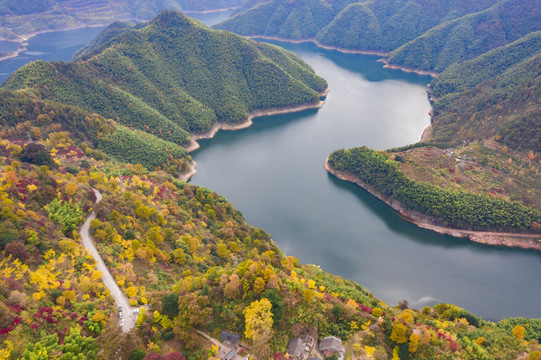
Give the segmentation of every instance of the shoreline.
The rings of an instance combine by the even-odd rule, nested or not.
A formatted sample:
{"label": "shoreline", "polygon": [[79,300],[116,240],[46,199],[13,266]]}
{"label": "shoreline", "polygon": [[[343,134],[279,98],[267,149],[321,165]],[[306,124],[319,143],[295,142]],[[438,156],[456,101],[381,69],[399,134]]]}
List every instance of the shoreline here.
{"label": "shoreline", "polygon": [[389,53],[379,51],[371,50],[357,50],[338,47],[330,46],[322,44],[314,38],[298,40],[287,39],[278,37],[268,36],[252,36],[240,35],[246,38],[253,39],[257,39],[272,40],[295,44],[308,43],[313,43],[318,47],[327,50],[334,50],[342,53],[353,54],[369,55],[380,56],[387,56]]}
{"label": "shoreline", "polygon": [[[89,24],[69,26],[63,27],[56,29],[51,29],[38,31],[26,34],[14,34],[18,37],[14,38],[8,38],[0,37],[0,41],[3,41],[17,43],[25,43],[30,39],[38,35],[52,32],[56,32],[69,31],[81,29],[89,27],[94,27],[107,26],[116,21],[149,21],[136,18],[126,18],[122,19],[111,19],[108,21],[103,23]],[[209,10],[199,11],[195,10],[189,11],[183,11],[184,14],[206,14],[222,12],[233,10],[240,8],[241,7],[231,7],[229,8],[225,8]],[[0,57],[0,62],[8,59],[13,58],[18,56],[20,52],[28,50],[26,48],[23,50],[18,50],[11,52],[7,55],[3,57]]]}
{"label": "shoreline", "polygon": [[[0,58],[0,62],[13,58],[18,57],[20,53],[27,50],[28,40],[38,35],[54,32],[59,32],[76,30],[85,28],[90,27],[96,27],[107,26],[111,23],[101,24],[83,25],[63,28],[52,30],[45,30],[27,34],[19,35],[19,40],[9,39],[4,39],[0,38],[0,41],[6,41],[20,44],[18,49],[12,52],[5,56]],[[130,21],[128,20],[117,20],[120,21]]]}
{"label": "shoreline", "polygon": [[390,53],[386,52],[373,50],[356,50],[321,44],[320,42],[313,38],[307,39],[295,40],[271,36],[241,35],[250,39],[257,39],[272,40],[295,44],[308,43],[313,43],[318,47],[327,50],[334,50],[342,53],[380,56],[384,57],[376,61],[383,63],[383,68],[404,71],[402,72],[414,73],[423,76],[430,76],[433,78],[437,78],[438,74],[435,72],[406,67],[398,65],[389,64],[388,60],[384,58]]}
{"label": "shoreline", "polygon": [[186,173],[182,174],[177,178],[180,180],[184,182],[188,182],[191,177],[197,172],[196,168],[197,164],[196,162],[192,160],[189,166],[189,171]]}
{"label": "shoreline", "polygon": [[431,223],[427,217],[415,212],[406,210],[402,204],[396,201],[391,201],[377,192],[370,186],[352,174],[346,171],[336,170],[331,167],[328,162],[328,158],[325,158],[324,169],[329,173],[341,180],[348,181],[356,184],[378,199],[382,201],[393,209],[398,212],[401,217],[407,221],[412,223],[421,228],[433,231],[444,235],[448,235],[461,238],[467,238],[471,241],[478,243],[494,246],[515,247],[534,250],[541,251],[541,234],[527,234],[513,233],[491,232],[458,229],[441,226]]}
{"label": "shoreline", "polygon": [[437,78],[438,74],[434,72],[425,70],[421,70],[398,65],[390,64],[389,63],[387,59],[382,58],[376,61],[383,63],[383,68],[389,69],[398,70],[405,72],[412,73],[423,76],[430,76],[433,78]]}
{"label": "shoreline", "polygon": [[239,9],[242,6],[236,6],[238,7],[233,7],[217,9],[207,10],[184,10],[183,13],[186,14],[208,14],[222,12]]}
{"label": "shoreline", "polygon": [[29,44],[26,42],[20,42],[18,47],[16,50],[7,52],[5,56],[0,57],[0,62],[10,59],[18,57],[20,53],[24,52],[28,50],[27,45]]}
{"label": "shoreline", "polygon": [[[325,102],[324,100],[321,100],[317,103],[300,105],[283,108],[277,108],[262,110],[256,110],[251,112],[242,122],[237,124],[215,123],[208,132],[200,134],[191,134],[189,145],[184,149],[189,153],[194,151],[200,147],[198,140],[205,139],[211,139],[221,130],[240,130],[250,127],[253,123],[253,119],[260,117],[300,112],[311,109],[321,109]],[[179,176],[179,179],[185,182],[189,181],[191,177],[197,173],[196,167],[197,163],[192,161],[188,172]],[[326,97],[330,91],[329,87],[323,92],[318,94],[320,98]]]}

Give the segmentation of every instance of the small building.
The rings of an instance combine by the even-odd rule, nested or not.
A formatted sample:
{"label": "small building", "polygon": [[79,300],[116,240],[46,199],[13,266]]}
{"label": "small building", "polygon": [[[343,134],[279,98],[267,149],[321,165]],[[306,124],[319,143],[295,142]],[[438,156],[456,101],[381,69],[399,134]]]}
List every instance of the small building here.
{"label": "small building", "polygon": [[331,337],[326,337],[320,341],[319,348],[320,352],[326,357],[330,357],[331,356],[335,353],[339,354],[341,349],[341,340],[333,336],[329,336]]}
{"label": "small building", "polygon": [[236,356],[237,352],[235,349],[233,349],[229,351],[222,359],[223,360],[231,360]]}
{"label": "small building", "polygon": [[224,330],[221,332],[220,339],[222,343],[227,343],[236,347],[240,339],[240,335],[238,334],[232,333],[228,331]]}
{"label": "small building", "polygon": [[305,345],[303,341],[299,338],[294,338],[292,339],[291,339],[287,348],[286,352],[295,359],[302,359],[303,357],[303,353]]}
{"label": "small building", "polygon": [[311,351],[315,344],[315,341],[313,337],[307,334],[303,334],[300,338],[306,345],[309,349],[309,351]]}

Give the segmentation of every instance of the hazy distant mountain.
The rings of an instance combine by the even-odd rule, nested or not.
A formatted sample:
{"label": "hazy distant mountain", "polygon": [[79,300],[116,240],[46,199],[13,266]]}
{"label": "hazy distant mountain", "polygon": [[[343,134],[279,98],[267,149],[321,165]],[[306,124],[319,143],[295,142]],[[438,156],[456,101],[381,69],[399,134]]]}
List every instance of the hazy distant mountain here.
{"label": "hazy distant mountain", "polygon": [[181,11],[204,11],[240,7],[246,0],[20,0],[0,0],[0,38],[17,40],[22,36],[49,30],[58,30],[98,24],[106,24],[116,20],[151,19],[162,11],[167,9]]}

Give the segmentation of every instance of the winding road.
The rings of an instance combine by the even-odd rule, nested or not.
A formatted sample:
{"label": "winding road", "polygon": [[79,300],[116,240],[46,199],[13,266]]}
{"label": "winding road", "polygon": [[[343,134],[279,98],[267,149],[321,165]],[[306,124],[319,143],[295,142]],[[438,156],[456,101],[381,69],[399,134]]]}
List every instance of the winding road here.
{"label": "winding road", "polygon": [[[102,274],[102,280],[109,291],[119,309],[122,309],[122,319],[120,322],[123,332],[129,332],[136,324],[136,315],[130,305],[128,300],[109,271],[95,246],[92,238],[89,232],[90,222],[96,218],[96,214],[93,210],[81,228],[80,233],[84,247],[88,250],[95,260],[97,264],[97,268]],[[100,192],[93,188],[92,189],[96,195],[96,204],[100,202],[102,198],[102,196]]]}

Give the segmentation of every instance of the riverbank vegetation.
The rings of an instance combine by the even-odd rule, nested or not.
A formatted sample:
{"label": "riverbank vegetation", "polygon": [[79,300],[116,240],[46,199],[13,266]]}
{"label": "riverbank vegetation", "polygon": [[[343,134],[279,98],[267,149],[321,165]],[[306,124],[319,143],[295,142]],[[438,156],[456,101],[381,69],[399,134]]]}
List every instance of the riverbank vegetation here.
{"label": "riverbank vegetation", "polygon": [[[510,202],[497,197],[483,194],[475,194],[465,191],[460,187],[453,188],[436,186],[425,182],[412,180],[400,170],[399,162],[391,160],[388,155],[365,148],[357,148],[337,151],[329,155],[329,164],[334,170],[348,171],[365,183],[376,193],[380,194],[391,202],[395,201],[405,206],[408,210],[418,212],[432,220],[436,224],[454,228],[493,231],[527,232],[532,231],[540,232],[541,215],[539,211],[523,205],[517,202]],[[394,160],[409,162],[399,155],[394,155]]]}
{"label": "riverbank vegetation", "polygon": [[[264,230],[251,227],[226,199],[213,191],[181,182],[164,171],[150,171],[139,165],[125,165],[86,155],[81,142],[65,129],[65,144],[58,140],[57,132],[46,132],[32,142],[4,133],[0,142],[0,201],[2,206],[0,240],[0,354],[7,359],[42,357],[70,359],[77,354],[93,359],[117,357],[140,359],[205,359],[215,357],[215,348],[196,333],[201,330],[217,338],[223,329],[238,333],[250,353],[260,358],[271,356],[281,360],[291,337],[309,334],[317,338],[336,336],[343,340],[349,356],[379,359],[454,358],[515,358],[519,355],[535,359],[539,352],[538,320],[518,318],[505,319],[497,323],[489,322],[453,305],[441,304],[419,310],[410,309],[406,300],[393,307],[376,298],[360,285],[325,272],[314,265],[303,265],[293,257],[284,255]],[[99,252],[132,306],[141,308],[136,327],[128,333],[120,332],[118,312],[102,283],[93,259],[80,244],[78,228],[92,209],[98,215],[89,225]],[[259,313],[268,315],[264,328],[253,328]],[[99,190],[104,198],[97,206],[91,186]],[[38,152],[43,156],[30,156]]]}

